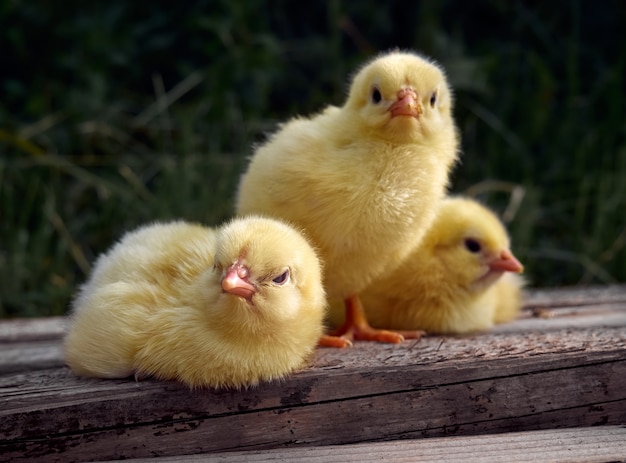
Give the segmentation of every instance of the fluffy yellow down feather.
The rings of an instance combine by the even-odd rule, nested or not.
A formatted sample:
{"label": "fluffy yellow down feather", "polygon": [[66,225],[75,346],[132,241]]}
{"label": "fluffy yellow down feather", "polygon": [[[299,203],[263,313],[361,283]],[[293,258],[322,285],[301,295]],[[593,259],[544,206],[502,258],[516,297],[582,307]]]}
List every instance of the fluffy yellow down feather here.
{"label": "fluffy yellow down feather", "polygon": [[344,299],[349,322],[334,334],[344,338],[397,342],[404,340],[401,334],[371,329],[364,316],[358,294],[376,278],[392,270],[419,242],[433,219],[439,203],[446,191],[449,172],[458,155],[457,133],[452,116],[452,95],[442,68],[415,53],[394,51],[375,58],[356,72],[347,99],[342,107],[330,106],[309,118],[297,117],[284,124],[267,142],[257,148],[241,180],[237,200],[237,214],[259,213],[284,219],[303,228],[319,251],[325,266],[325,287],[330,297]]}
{"label": "fluffy yellow down feather", "polygon": [[320,262],[315,252],[302,235],[290,226],[272,219],[248,217],[234,220],[217,229],[184,222],[156,223],[128,233],[115,245],[98,259],[90,279],[82,286],[74,302],[70,329],[64,343],[66,362],[77,375],[111,378],[154,376],[158,378],[178,380],[192,387],[243,387],[282,377],[305,364],[307,358],[313,351],[323,330],[322,322],[326,305]]}
{"label": "fluffy yellow down feather", "polygon": [[[510,251],[509,237],[504,227],[495,214],[474,200],[458,197],[450,197],[443,201],[435,220],[422,241],[399,267],[371,285],[361,296],[367,316],[373,326],[401,330],[424,330],[431,333],[456,334],[487,330],[497,323],[503,323],[516,317],[521,306],[523,279],[518,273],[523,271],[523,267]],[[337,301],[331,310],[331,323],[337,325],[343,322],[341,306]]]}

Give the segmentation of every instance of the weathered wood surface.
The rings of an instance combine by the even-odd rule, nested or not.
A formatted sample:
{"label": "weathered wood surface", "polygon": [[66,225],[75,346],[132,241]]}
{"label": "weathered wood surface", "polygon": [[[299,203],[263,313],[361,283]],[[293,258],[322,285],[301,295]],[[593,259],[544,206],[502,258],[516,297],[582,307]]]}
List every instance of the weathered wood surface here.
{"label": "weathered wood surface", "polygon": [[600,426],[591,428],[558,429],[541,431],[530,431],[480,436],[466,436],[409,440],[341,445],[274,449],[261,451],[241,451],[173,457],[135,459],[132,463],[161,463],[165,461],[183,463],[207,462],[214,463],[247,463],[282,462],[315,463],[381,461],[399,463],[470,463],[474,462],[489,463],[515,462],[520,463],[622,462],[626,461],[626,426]]}
{"label": "weathered wood surface", "polygon": [[[352,443],[413,439],[425,437],[464,436],[523,431],[626,424],[626,285],[591,289],[570,289],[530,292],[524,318],[484,334],[462,337],[431,337],[398,345],[359,343],[347,350],[319,349],[309,367],[286,380],[243,391],[190,390],[174,382],[84,379],[75,377],[63,366],[60,345],[65,320],[0,322],[0,461],[76,461],[187,455],[197,453],[268,449],[286,447],[300,448]],[[541,318],[530,315],[534,309],[541,309]]]}

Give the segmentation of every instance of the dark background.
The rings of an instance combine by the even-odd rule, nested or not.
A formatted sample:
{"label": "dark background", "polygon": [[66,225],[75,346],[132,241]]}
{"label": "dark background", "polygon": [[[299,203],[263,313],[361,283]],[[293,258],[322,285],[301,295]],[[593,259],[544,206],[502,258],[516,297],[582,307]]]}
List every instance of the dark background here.
{"label": "dark background", "polygon": [[76,286],[85,280],[94,258],[130,227],[156,219],[183,218],[216,224],[231,216],[237,180],[255,141],[260,141],[281,120],[343,102],[350,74],[367,58],[393,47],[416,50],[436,59],[446,69],[455,92],[455,117],[462,133],[462,161],[453,174],[452,191],[476,196],[501,214],[510,231],[515,253],[525,265],[532,286],[549,286],[626,282],[626,111],[623,94],[626,89],[626,3],[619,1],[405,1],[316,2],[258,1],[129,2],[13,1],[0,3],[0,46],[3,70],[0,74],[0,317],[56,315],[64,313]]}

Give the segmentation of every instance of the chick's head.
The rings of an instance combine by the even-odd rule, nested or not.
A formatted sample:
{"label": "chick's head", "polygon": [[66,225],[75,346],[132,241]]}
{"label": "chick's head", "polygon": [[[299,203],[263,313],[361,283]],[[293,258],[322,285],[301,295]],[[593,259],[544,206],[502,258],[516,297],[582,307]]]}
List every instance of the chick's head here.
{"label": "chick's head", "polygon": [[382,137],[398,142],[416,141],[433,136],[454,126],[452,119],[452,94],[443,70],[432,62],[414,53],[394,51],[380,56],[371,61],[358,71],[352,82],[347,100],[344,107],[349,111],[351,117],[357,118],[372,131]]}
{"label": "chick's head", "polygon": [[212,277],[221,290],[220,302],[210,307],[224,324],[240,330],[247,328],[255,332],[274,331],[282,324],[307,323],[313,326],[320,325],[325,305],[325,295],[322,283],[321,264],[315,252],[304,237],[289,225],[273,219],[256,217],[248,217],[234,220],[223,227],[219,234]]}
{"label": "chick's head", "polygon": [[470,292],[483,290],[493,284],[506,272],[522,273],[523,267],[510,250],[510,241],[506,230],[494,213],[475,201],[463,198],[447,198],[443,203],[433,224],[425,239],[425,245],[430,246],[436,256],[442,261],[449,279],[460,287]]}

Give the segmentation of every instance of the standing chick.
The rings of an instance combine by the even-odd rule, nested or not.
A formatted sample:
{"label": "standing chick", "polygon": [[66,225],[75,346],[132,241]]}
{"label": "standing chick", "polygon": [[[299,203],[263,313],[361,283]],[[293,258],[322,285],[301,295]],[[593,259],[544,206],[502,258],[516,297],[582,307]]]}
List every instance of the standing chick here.
{"label": "standing chick", "polygon": [[302,227],[320,252],[325,266],[325,287],[330,298],[344,300],[348,322],[336,332],[342,339],[325,338],[322,344],[345,346],[351,339],[402,342],[402,334],[371,328],[366,320],[358,294],[375,279],[397,265],[420,240],[434,217],[438,205],[446,190],[449,172],[457,157],[457,134],[451,113],[452,97],[444,73],[438,66],[416,54],[394,51],[380,56],[364,66],[353,79],[347,100],[342,107],[331,106],[310,118],[295,118],[286,123],[263,145],[257,149],[240,183],[237,201],[237,214],[261,213],[285,219]]}
{"label": "standing chick", "polygon": [[66,363],[79,375],[112,378],[152,375],[162,379],[176,379],[192,387],[243,387],[282,377],[303,365],[314,349],[323,331],[322,323],[326,304],[320,263],[314,251],[302,235],[289,226],[273,219],[248,217],[235,220],[216,230],[184,222],[149,225],[127,234],[110,251],[99,258],[90,279],[81,289],[73,305],[72,323],[64,343]]}
{"label": "standing chick", "polygon": [[[500,220],[489,210],[474,200],[451,196],[443,201],[436,218],[420,245],[409,255],[399,267],[371,285],[361,296],[367,316],[373,326],[401,330],[424,330],[428,332],[445,334],[464,333],[489,329],[496,323],[502,323],[515,317],[521,306],[521,292],[524,282],[518,273],[523,271],[523,267],[510,251],[509,237]],[[341,309],[332,308],[331,324],[341,323]]]}

